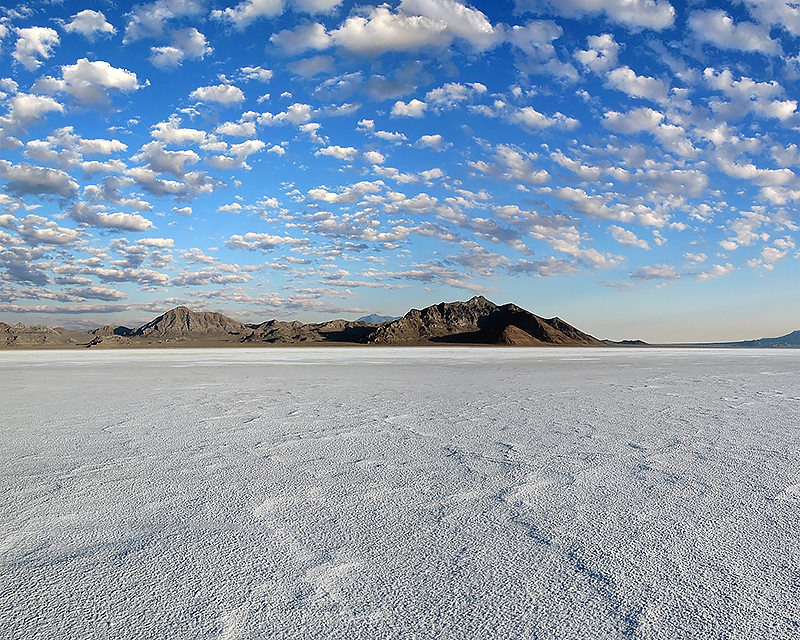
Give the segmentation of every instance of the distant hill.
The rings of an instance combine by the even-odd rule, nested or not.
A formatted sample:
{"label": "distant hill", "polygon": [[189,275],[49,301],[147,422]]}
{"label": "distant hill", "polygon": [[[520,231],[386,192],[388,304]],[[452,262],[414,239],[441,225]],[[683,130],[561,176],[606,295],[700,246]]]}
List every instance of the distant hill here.
{"label": "distant hill", "polygon": [[[467,344],[522,346],[649,346],[640,341],[628,340],[619,342],[601,341],[556,317],[545,319],[513,304],[497,305],[481,295],[464,302],[444,302],[421,309],[412,309],[401,318],[372,322],[366,320],[383,318],[374,314],[355,321],[338,319],[320,323],[272,320],[256,324],[246,324],[219,313],[211,312],[195,312],[183,306],[177,307],[134,329],[122,326],[104,326],[88,331],[67,330],[59,327],[12,325],[0,321],[0,348],[154,347],[163,346],[223,346],[329,344],[412,345]],[[692,346],[770,348],[800,347],[800,330],[781,337],[739,342],[681,346]]]}
{"label": "distant hill", "polygon": [[557,318],[545,319],[512,304],[499,306],[482,296],[476,296],[466,302],[441,303],[427,307],[421,310],[413,309],[400,319],[380,325],[362,340],[369,344],[384,344],[389,345],[443,343],[514,345],[523,346],[560,345],[602,346],[602,342]]}
{"label": "distant hill", "polygon": [[763,338],[755,340],[744,341],[724,343],[714,343],[715,345],[720,346],[746,348],[800,348],[800,329],[776,338]]}
{"label": "distant hill", "polygon": [[364,322],[372,324],[378,324],[391,321],[398,319],[398,316],[387,316],[373,313],[359,318],[355,322]]}

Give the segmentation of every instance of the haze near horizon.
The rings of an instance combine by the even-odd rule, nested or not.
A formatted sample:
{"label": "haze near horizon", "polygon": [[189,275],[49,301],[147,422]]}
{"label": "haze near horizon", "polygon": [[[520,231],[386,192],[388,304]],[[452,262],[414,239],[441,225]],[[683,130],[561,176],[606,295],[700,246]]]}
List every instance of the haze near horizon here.
{"label": "haze near horizon", "polygon": [[243,1],[165,0],[126,7],[72,0],[50,5],[15,3],[0,13],[0,321],[82,328],[121,324],[136,326],[178,305],[219,312],[249,323],[273,318],[318,321],[377,313],[398,317],[412,308],[482,295],[499,304],[513,302],[543,317],[557,316],[599,338],[676,342],[728,341],[780,336],[799,328],[798,264],[800,11],[787,0],[682,3],[669,1],[595,2],[406,0],[370,5],[337,0]]}

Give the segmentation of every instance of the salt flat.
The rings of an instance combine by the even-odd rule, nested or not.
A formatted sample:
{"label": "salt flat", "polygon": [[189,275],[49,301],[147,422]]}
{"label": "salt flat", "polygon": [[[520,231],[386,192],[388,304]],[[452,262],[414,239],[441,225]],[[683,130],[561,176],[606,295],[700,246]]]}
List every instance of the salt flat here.
{"label": "salt flat", "polygon": [[800,351],[751,350],[498,349],[449,347],[414,349],[357,348],[0,353],[0,637],[21,638],[792,638],[800,636]]}

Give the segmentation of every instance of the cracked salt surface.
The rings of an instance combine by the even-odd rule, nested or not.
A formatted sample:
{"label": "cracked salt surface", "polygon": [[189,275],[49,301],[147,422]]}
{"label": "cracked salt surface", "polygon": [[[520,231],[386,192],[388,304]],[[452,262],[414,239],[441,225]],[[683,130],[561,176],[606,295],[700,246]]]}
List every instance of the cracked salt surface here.
{"label": "cracked salt surface", "polygon": [[666,638],[800,638],[800,353],[794,351],[447,348],[413,349],[291,349],[1,353],[0,358],[0,630],[3,638]]}

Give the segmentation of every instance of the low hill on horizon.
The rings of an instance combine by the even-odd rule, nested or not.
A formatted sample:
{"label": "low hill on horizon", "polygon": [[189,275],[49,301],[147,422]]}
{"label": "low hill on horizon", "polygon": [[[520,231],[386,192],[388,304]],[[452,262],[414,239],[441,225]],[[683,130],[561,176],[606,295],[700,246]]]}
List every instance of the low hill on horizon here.
{"label": "low hill on horizon", "polygon": [[[556,317],[544,319],[514,304],[497,305],[482,296],[476,296],[467,301],[443,302],[420,309],[412,309],[402,317],[378,322],[365,321],[370,315],[355,321],[338,319],[320,323],[271,320],[261,323],[245,324],[218,312],[195,312],[184,306],[174,308],[135,329],[122,326],[105,326],[87,331],[68,330],[59,327],[15,325],[0,322],[0,348],[154,347],[167,346],[219,347],[232,346],[327,344],[402,345],[471,344],[518,346],[649,346],[639,341],[603,342]],[[800,348],[800,330],[780,337],[738,342],[689,345],[735,348]]]}

